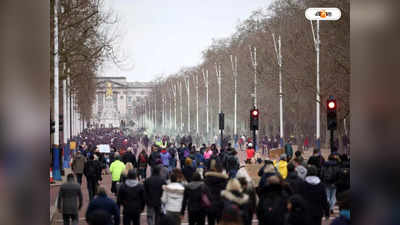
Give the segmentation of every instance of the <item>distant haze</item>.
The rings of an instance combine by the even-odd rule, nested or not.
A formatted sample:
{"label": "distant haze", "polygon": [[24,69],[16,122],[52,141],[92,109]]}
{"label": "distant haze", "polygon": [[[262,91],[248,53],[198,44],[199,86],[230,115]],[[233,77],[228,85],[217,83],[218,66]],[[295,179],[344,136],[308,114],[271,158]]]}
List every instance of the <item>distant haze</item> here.
{"label": "distant haze", "polygon": [[125,63],[122,70],[108,61],[98,73],[99,76],[126,76],[129,81],[149,81],[162,74],[168,75],[178,72],[180,68],[194,66],[201,63],[201,52],[211,44],[213,39],[217,39],[229,37],[235,31],[235,27],[242,21],[249,17],[253,10],[268,6],[271,0],[107,0],[106,5],[120,17],[119,30],[122,37],[119,44],[120,54],[127,56],[130,60]]}

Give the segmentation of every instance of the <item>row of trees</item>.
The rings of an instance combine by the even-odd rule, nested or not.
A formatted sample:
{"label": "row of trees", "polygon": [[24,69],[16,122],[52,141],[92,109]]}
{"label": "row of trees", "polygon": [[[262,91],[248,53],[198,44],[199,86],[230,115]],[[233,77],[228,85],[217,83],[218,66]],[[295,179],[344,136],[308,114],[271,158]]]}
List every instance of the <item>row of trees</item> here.
{"label": "row of trees", "polygon": [[[115,54],[114,45],[118,37],[115,29],[113,28],[118,21],[118,19],[113,12],[104,10],[103,4],[103,0],[58,0],[58,5],[57,9],[58,15],[58,40],[59,46],[58,50],[59,62],[59,80],[61,85],[63,80],[70,79],[68,86],[68,92],[71,93],[75,100],[75,109],[80,115],[81,120],[88,121],[92,114],[92,106],[95,102],[96,84],[95,78],[97,71],[106,59],[113,59],[117,64],[119,61]],[[55,0],[50,0],[50,32],[51,46],[50,50],[51,58],[50,95],[52,100],[54,95],[54,55],[56,54],[54,46],[54,29],[55,25],[54,10]],[[60,94],[60,103],[62,103],[62,94]],[[62,104],[60,104],[60,111],[62,114]],[[59,92],[62,93],[61,87]],[[53,109],[53,104],[50,108]]]}
{"label": "row of trees", "polygon": [[[283,103],[283,113],[284,137],[294,136],[300,139],[306,135],[313,140],[316,127],[316,56],[313,37],[310,22],[303,16],[307,7],[336,7],[342,10],[342,18],[338,21],[321,21],[320,26],[321,53],[320,62],[321,135],[322,141],[327,139],[325,100],[332,94],[338,101],[338,132],[341,136],[348,131],[350,110],[349,105],[350,76],[349,33],[349,0],[327,0],[323,1],[309,0],[282,0],[273,2],[268,9],[263,9],[253,12],[251,16],[237,26],[236,32],[230,37],[218,40],[214,40],[210,47],[203,51],[203,63],[194,67],[182,68],[178,73],[155,79],[157,85],[153,94],[142,105],[138,110],[143,123],[173,132],[175,131],[175,92],[177,112],[176,117],[178,131],[214,135],[218,129],[218,85],[216,65],[220,66],[222,81],[221,100],[222,110],[225,114],[225,132],[233,135],[234,121],[234,70],[231,59],[237,57],[237,134],[249,133],[249,110],[253,107],[254,79],[254,66],[251,53],[256,47],[256,59],[257,87],[257,107],[260,112],[260,135],[274,135],[279,134],[279,69],[272,33],[276,37],[281,36]],[[209,129],[207,132],[206,81],[202,76],[208,72],[209,101]],[[197,110],[196,91],[196,84],[198,84],[198,100],[199,107]],[[197,131],[197,114],[199,118],[199,127]],[[186,92],[188,83],[191,92]],[[182,93],[178,90],[182,84]],[[181,105],[181,95],[183,100]]]}

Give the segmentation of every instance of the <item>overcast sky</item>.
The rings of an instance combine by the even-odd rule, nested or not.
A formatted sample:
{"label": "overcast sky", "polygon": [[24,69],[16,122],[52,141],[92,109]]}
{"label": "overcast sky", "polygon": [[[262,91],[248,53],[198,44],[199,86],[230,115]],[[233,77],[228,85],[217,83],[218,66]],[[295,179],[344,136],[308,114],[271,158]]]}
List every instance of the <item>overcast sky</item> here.
{"label": "overcast sky", "polygon": [[[126,76],[129,81],[149,81],[161,74],[172,74],[178,72],[180,68],[198,65],[201,61],[201,52],[211,44],[213,39],[229,37],[235,30],[237,24],[250,16],[251,12],[261,7],[267,7],[271,0],[107,0],[107,5],[120,17],[119,32],[122,36],[120,44],[121,54],[129,57],[129,61],[122,70],[108,62],[99,72],[98,76]],[[134,66],[128,70],[129,64]]]}

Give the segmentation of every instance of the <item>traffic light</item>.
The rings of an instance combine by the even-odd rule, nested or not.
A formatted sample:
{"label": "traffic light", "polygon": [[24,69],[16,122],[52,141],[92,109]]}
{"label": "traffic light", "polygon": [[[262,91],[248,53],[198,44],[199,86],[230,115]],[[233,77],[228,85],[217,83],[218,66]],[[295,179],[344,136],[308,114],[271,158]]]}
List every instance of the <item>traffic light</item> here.
{"label": "traffic light", "polygon": [[219,130],[224,130],[224,113],[220,112],[222,113],[219,113]]}
{"label": "traffic light", "polygon": [[336,130],[337,128],[337,117],[336,113],[337,107],[336,101],[333,96],[330,96],[328,100],[327,101],[327,126],[328,130]]}
{"label": "traffic light", "polygon": [[63,115],[59,115],[59,131],[63,131]]}
{"label": "traffic light", "polygon": [[55,132],[55,121],[54,120],[50,120],[50,132],[53,133]]}
{"label": "traffic light", "polygon": [[259,110],[254,108],[255,109],[250,110],[250,129],[253,130],[258,130],[259,118]]}

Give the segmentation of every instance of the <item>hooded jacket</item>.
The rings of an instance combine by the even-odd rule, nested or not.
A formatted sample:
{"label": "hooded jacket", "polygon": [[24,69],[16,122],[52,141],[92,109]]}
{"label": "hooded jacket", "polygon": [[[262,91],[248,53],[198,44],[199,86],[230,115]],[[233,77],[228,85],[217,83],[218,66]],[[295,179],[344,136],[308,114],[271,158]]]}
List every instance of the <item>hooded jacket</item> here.
{"label": "hooded jacket", "polygon": [[299,194],[303,193],[304,189],[304,181],[299,177],[295,171],[291,172],[289,172],[287,177],[286,182],[288,182],[289,186],[290,186],[291,190],[294,194]]}
{"label": "hooded jacket", "polygon": [[275,162],[274,160],[274,165],[278,170],[278,171],[282,177],[283,179],[287,179],[286,178],[288,174],[287,166],[287,162],[283,160],[278,161],[280,162]]}
{"label": "hooded jacket", "polygon": [[322,218],[324,214],[329,216],[329,204],[327,200],[326,192],[325,187],[321,182],[320,178],[316,176],[307,176],[305,179],[304,190],[305,190],[302,195],[303,195],[304,199],[308,204],[309,208],[310,216],[316,218]]}
{"label": "hooded jacket", "polygon": [[194,211],[198,212],[199,211],[203,211],[202,204],[201,206],[202,196],[203,192],[205,192],[205,185],[203,181],[193,181],[188,184],[185,188],[183,201],[182,205],[181,214],[183,215],[187,206],[188,206],[188,210],[192,212]]}
{"label": "hooded jacket", "polygon": [[161,205],[161,200],[160,200],[163,191],[162,186],[166,184],[164,179],[159,175],[152,175],[152,176],[146,179],[144,183],[145,195],[146,202],[147,206],[154,207],[160,207]]}
{"label": "hooded jacket", "polygon": [[[91,218],[93,218],[92,213],[95,213],[101,210],[107,213],[106,224],[120,224],[120,211],[118,205],[110,198],[106,196],[108,195],[99,195],[90,202],[86,212],[86,221],[91,221]],[[114,222],[114,223],[112,221],[112,217]]]}
{"label": "hooded jacket", "polygon": [[295,170],[297,173],[298,177],[302,179],[303,180],[304,180],[307,174],[307,168],[302,165],[297,165],[299,166],[296,166]]}
{"label": "hooded jacket", "polygon": [[259,204],[257,210],[257,216],[260,224],[283,224],[284,219],[284,215],[286,211],[286,202],[289,196],[287,194],[284,190],[281,184],[277,183],[275,184],[271,184],[265,185],[260,188],[259,195],[260,199],[259,200]]}
{"label": "hooded jacket", "polygon": [[221,196],[223,201],[223,209],[227,209],[231,207],[235,207],[239,209],[240,210],[240,214],[243,219],[243,221],[247,221],[249,216],[249,196],[243,192],[243,191],[239,182],[235,179],[229,181],[226,187],[226,189],[221,192]]}
{"label": "hooded jacket", "polygon": [[124,184],[120,187],[117,200],[117,204],[120,206],[121,204],[124,207],[123,214],[138,214],[144,210],[145,204],[145,200],[144,189],[143,185],[138,182],[137,180],[127,179]]}
{"label": "hooded jacket", "polygon": [[217,172],[206,172],[205,175],[205,181],[206,187],[210,194],[211,207],[209,210],[210,213],[213,213],[221,215],[222,211],[223,204],[221,196],[221,191],[224,190],[228,180],[228,176],[225,174]]}
{"label": "hooded jacket", "polygon": [[174,182],[167,185],[163,185],[163,192],[161,200],[165,205],[166,212],[167,211],[174,212],[181,212],[185,188],[181,183]]}
{"label": "hooded jacket", "polygon": [[167,150],[163,149],[160,154],[161,159],[163,166],[164,166],[168,167],[169,165],[169,163],[171,156],[169,152]]}

